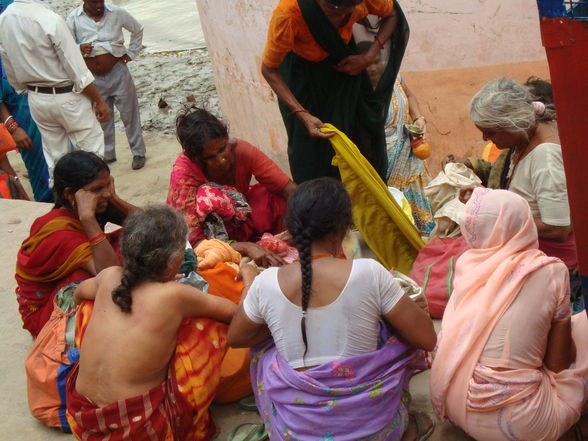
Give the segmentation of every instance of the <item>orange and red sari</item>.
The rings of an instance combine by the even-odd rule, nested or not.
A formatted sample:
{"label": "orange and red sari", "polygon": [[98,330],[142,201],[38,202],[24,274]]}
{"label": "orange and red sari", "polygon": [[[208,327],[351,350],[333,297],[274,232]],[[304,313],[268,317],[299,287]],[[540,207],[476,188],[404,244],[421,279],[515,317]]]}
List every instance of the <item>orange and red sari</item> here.
{"label": "orange and red sari", "polygon": [[23,327],[36,337],[51,315],[53,308],[53,297],[60,288],[70,283],[85,280],[91,276],[82,267],[92,259],[92,251],[87,237],[80,222],[72,211],[65,209],[53,209],[47,214],[36,219],[31,228],[30,235],[22,244],[17,256],[16,273],[15,277],[18,284],[16,292],[19,309],[23,322]]}

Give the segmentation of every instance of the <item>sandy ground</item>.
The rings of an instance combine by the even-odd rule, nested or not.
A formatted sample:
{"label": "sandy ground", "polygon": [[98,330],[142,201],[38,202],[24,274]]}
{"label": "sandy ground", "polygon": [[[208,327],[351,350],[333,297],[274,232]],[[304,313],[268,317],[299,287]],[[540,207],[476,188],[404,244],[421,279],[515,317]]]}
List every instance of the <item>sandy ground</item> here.
{"label": "sandy ground", "polygon": [[[0,249],[1,270],[0,275],[0,350],[0,371],[2,375],[2,393],[0,399],[0,439],[12,440],[43,441],[69,438],[61,432],[47,428],[32,417],[28,410],[26,394],[26,378],[23,364],[31,345],[31,336],[23,329],[14,293],[16,285],[14,278],[14,266],[18,249],[22,241],[27,237],[30,226],[35,218],[45,213],[52,207],[48,204],[0,199],[0,235],[3,245]],[[147,165],[137,172],[130,169],[131,156],[123,133],[117,133],[119,160],[110,166],[119,195],[133,203],[142,206],[153,203],[164,203],[167,193],[169,174],[174,160],[181,150],[174,136],[146,133],[146,143],[149,150]],[[235,404],[213,406],[213,411],[221,432],[217,440],[224,440],[233,428],[242,423],[260,421],[255,413],[242,411]],[[433,414],[429,399],[428,386],[429,372],[424,372],[414,377],[410,387],[413,397],[413,409]],[[439,423],[431,441],[457,441],[470,439],[459,430],[449,425]],[[18,153],[10,152],[9,157],[18,174],[22,176],[26,171]],[[29,183],[24,179],[25,187],[30,191]]]}

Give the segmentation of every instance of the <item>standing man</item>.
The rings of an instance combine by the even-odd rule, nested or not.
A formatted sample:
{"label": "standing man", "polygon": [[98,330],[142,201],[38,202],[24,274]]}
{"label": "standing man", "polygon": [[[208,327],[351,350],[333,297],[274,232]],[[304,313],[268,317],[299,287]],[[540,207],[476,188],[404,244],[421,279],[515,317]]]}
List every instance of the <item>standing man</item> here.
{"label": "standing man", "polygon": [[[143,26],[124,9],[109,4],[105,4],[104,0],[85,0],[82,5],[70,12],[66,20],[68,26],[80,48],[89,69],[95,76],[95,85],[104,97],[113,114],[111,118],[102,124],[105,144],[105,161],[110,162],[116,161],[115,140],[115,132],[113,106],[116,105],[124,125],[128,141],[133,155],[132,168],[136,171],[144,166],[146,149],[142,134],[139,106],[134,83],[126,64],[134,59],[142,46]],[[131,33],[129,49],[124,46],[123,28]]]}
{"label": "standing man", "polygon": [[8,81],[20,95],[28,91],[30,112],[41,133],[44,154],[51,177],[54,165],[60,157],[70,151],[70,142],[76,148],[104,156],[104,135],[98,122],[107,121],[111,115],[110,110],[93,83],[94,78],[86,66],[76,44],[62,18],[35,0],[15,0],[0,17],[0,53],[2,57]]}

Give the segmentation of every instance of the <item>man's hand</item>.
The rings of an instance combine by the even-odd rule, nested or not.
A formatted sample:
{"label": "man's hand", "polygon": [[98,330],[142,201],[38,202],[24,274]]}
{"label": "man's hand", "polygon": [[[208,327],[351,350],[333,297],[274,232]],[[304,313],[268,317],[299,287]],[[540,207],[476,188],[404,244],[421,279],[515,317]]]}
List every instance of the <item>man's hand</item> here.
{"label": "man's hand", "polygon": [[101,100],[95,103],[94,111],[99,122],[103,123],[108,121],[111,117],[111,111],[109,107],[104,100]]}
{"label": "man's hand", "polygon": [[32,147],[32,141],[26,132],[21,127],[17,127],[12,134],[12,136],[15,142],[18,147],[23,149],[28,150]]}
{"label": "man's hand", "polygon": [[308,113],[304,112],[299,112],[297,115],[298,117],[305,126],[308,132],[310,137],[317,138],[329,138],[335,135],[335,132],[327,133],[323,133],[320,129],[325,127],[325,124],[321,120],[314,116]]}
{"label": "man's hand", "polygon": [[80,50],[84,58],[90,57],[93,48],[93,44],[91,43],[82,43],[84,44],[80,44]]}
{"label": "man's hand", "polygon": [[339,62],[335,67],[336,70],[343,73],[354,76],[361,74],[373,61],[365,53],[360,55],[352,55],[348,56]]}
{"label": "man's hand", "polygon": [[126,64],[132,61],[131,57],[126,54],[121,57],[120,58],[120,62],[123,62],[121,63]]}

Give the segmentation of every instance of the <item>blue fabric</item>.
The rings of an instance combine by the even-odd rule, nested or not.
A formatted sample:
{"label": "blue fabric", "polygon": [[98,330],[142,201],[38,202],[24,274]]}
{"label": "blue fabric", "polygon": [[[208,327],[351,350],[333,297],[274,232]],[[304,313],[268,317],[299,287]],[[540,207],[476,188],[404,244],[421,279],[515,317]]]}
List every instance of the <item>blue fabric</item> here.
{"label": "blue fabric", "polygon": [[59,369],[57,377],[57,386],[60,398],[61,404],[58,411],[61,423],[61,430],[65,433],[71,433],[71,429],[67,420],[66,413],[67,413],[66,400],[66,384],[69,373],[75,364],[79,359],[79,352],[77,348],[73,348],[67,353],[68,360],[70,364],[62,364]]}
{"label": "blue fabric", "polygon": [[[30,113],[27,94],[18,95],[6,79],[6,75],[0,60],[0,103],[5,104],[9,112],[32,140],[33,147],[29,150],[19,149],[19,151],[27,169],[35,200],[41,202],[53,202],[53,194],[49,187],[49,177],[48,168],[43,153],[41,135]],[[13,2],[13,0],[0,0],[0,15],[7,6]]]}
{"label": "blue fabric", "polygon": [[541,17],[560,17],[566,15],[565,9],[562,0],[537,0],[538,7],[539,9],[539,13]]}

